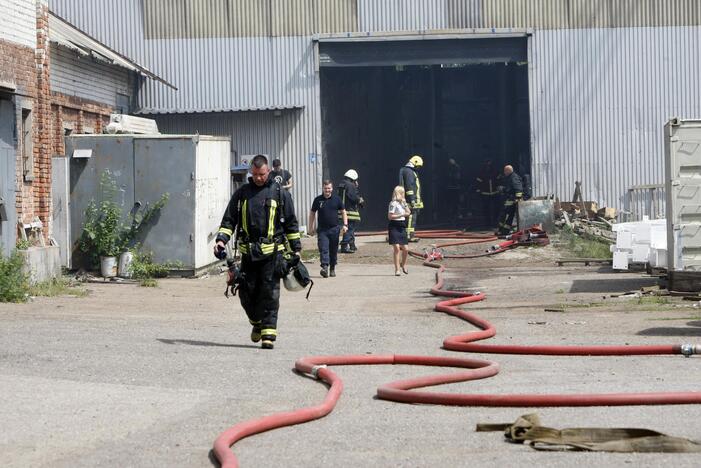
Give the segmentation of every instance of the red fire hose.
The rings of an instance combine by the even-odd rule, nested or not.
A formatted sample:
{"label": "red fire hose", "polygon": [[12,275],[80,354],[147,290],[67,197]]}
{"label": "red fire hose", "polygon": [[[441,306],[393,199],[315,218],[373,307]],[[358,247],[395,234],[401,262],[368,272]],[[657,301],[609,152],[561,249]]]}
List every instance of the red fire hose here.
{"label": "red fire hose", "polygon": [[[315,356],[301,358],[295,362],[295,371],[313,376],[329,385],[329,391],[321,404],[237,424],[220,434],[214,444],[214,452],[223,467],[238,467],[238,460],[229,447],[245,437],[277,428],[306,422],[323,417],[332,411],[342,392],[343,384],[339,377],[326,366],[347,365],[395,364],[449,367],[464,369],[456,372],[422,377],[389,383],[378,387],[377,394],[379,398],[400,402],[466,406],[510,406],[520,407],[537,406],[588,406],[694,404],[701,403],[701,392],[616,393],[604,394],[557,394],[543,395],[521,394],[498,395],[486,394],[462,394],[420,391],[414,389],[450,383],[454,383],[491,377],[498,373],[500,367],[495,362],[477,359],[402,355],[377,355]],[[456,307],[463,304],[484,300],[485,295],[443,290],[443,266],[425,261],[424,266],[438,268],[435,285],[431,290],[431,294],[453,298],[438,303],[434,309],[466,320],[481,330],[444,339],[444,349],[486,353],[552,355],[603,355],[680,354],[687,356],[701,353],[701,346],[683,345],[637,346],[533,346],[476,344],[472,343],[495,336],[495,327],[487,321]]]}

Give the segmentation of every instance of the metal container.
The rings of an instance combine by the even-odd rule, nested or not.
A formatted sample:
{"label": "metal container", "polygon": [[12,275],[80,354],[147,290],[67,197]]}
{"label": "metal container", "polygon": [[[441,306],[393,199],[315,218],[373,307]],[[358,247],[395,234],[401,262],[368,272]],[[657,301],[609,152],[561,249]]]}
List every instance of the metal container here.
{"label": "metal container", "polygon": [[70,234],[62,248],[72,252],[72,269],[83,265],[75,244],[81,233],[85,209],[91,200],[98,200],[101,173],[108,172],[117,184],[116,202],[122,207],[124,220],[136,207],[143,209],[154,203],[165,193],[170,194],[167,204],[145,229],[139,240],[142,250],[153,253],[153,262],[174,264],[172,269],[189,271],[193,273],[213,263],[215,259],[212,254],[214,240],[222,215],[230,197],[230,138],[195,135],[79,135],[66,137],[66,153],[69,158],[70,186]]}
{"label": "metal container", "polygon": [[667,235],[667,263],[669,271],[699,272],[701,277],[701,120],[688,120],[673,118],[664,126],[665,158],[665,176]]}

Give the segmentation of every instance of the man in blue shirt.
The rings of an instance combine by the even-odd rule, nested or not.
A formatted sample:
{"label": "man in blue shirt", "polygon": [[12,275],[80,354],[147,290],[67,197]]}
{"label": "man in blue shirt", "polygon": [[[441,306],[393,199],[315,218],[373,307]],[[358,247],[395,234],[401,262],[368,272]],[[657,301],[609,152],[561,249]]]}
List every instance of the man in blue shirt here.
{"label": "man in blue shirt", "polygon": [[[309,215],[308,231],[311,236],[317,231],[318,247],[321,259],[321,276],[325,278],[329,276],[336,277],[335,268],[337,262],[337,257],[340,234],[346,232],[348,228],[348,220],[344,204],[339,196],[333,193],[333,184],[331,180],[324,180],[322,194],[316,197],[313,202]],[[342,220],[343,226],[339,226],[339,212]]]}

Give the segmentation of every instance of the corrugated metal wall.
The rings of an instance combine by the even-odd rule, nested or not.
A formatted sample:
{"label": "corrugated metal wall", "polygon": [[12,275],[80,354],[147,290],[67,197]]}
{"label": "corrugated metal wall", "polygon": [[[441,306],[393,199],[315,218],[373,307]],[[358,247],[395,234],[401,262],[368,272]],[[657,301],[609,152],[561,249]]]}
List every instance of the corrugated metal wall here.
{"label": "corrugated metal wall", "polygon": [[[662,176],[662,126],[669,116],[701,117],[699,106],[701,1],[693,0],[364,0],[327,2],[295,0],[298,9],[290,8],[283,20],[273,12],[292,5],[281,0],[208,2],[218,8],[227,7],[228,20],[212,25],[202,22],[205,10],[177,18],[171,10],[155,10],[146,26],[153,36],[165,34],[182,19],[198,17],[200,22],[186,27],[181,34],[206,38],[169,40],[157,39],[145,40],[142,10],[155,7],[164,0],[51,0],[54,11],[101,40],[132,57],[182,89],[176,92],[147,80],[140,101],[146,112],[210,112],[216,110],[304,107],[296,111],[284,111],[279,121],[266,112],[158,117],[162,126],[185,132],[195,121],[207,122],[200,131],[208,134],[220,124],[238,146],[252,152],[280,153],[304,187],[303,204],[317,192],[319,173],[309,163],[309,154],[319,150],[318,84],[314,74],[311,32],[356,31],[401,31],[461,28],[534,28],[530,43],[530,96],[534,186],[537,194],[554,193],[565,199],[572,195],[575,180],[582,180],[586,198],[621,208],[628,186],[659,182]],[[257,37],[227,37],[248,34]],[[296,121],[291,131],[289,119]],[[290,139],[282,145],[279,138]]]}
{"label": "corrugated metal wall", "polygon": [[442,29],[485,28],[506,28],[565,29],[639,27],[646,26],[678,26],[701,25],[701,3],[697,0],[410,0],[358,0],[358,31],[400,31]]}
{"label": "corrugated metal wall", "polygon": [[120,67],[111,66],[80,55],[69,49],[52,44],[51,51],[51,67],[50,80],[51,90],[72,96],[88,99],[115,106],[117,93],[130,96],[133,94],[130,88],[129,71]]}
{"label": "corrugated metal wall", "polygon": [[530,51],[530,92],[534,187],[536,194],[555,193],[564,198],[572,197],[575,181],[582,180],[584,197],[610,206],[623,207],[626,189],[632,185],[662,183],[664,178],[663,125],[672,116],[695,117],[701,115],[701,92],[697,84],[701,81],[701,27],[678,27],[673,28],[632,28],[554,31],[539,31],[532,36]]}
{"label": "corrugated metal wall", "polygon": [[308,36],[318,32],[339,32],[354,31],[357,26],[356,11],[356,0],[143,0],[144,22],[147,39],[190,39],[201,38],[246,37]]}
{"label": "corrugated metal wall", "polygon": [[198,112],[216,112],[232,110],[249,110],[307,106],[314,87],[313,46],[309,37],[294,36],[290,37],[215,38],[191,40],[185,39],[146,41],[147,54],[153,58],[148,65],[157,70],[165,70],[166,78],[180,88],[176,91],[152,80],[144,82],[145,92],[140,102],[143,113]]}
{"label": "corrugated metal wall", "polygon": [[32,48],[36,48],[36,4],[35,0],[0,0],[0,32],[0,39],[20,44]]}
{"label": "corrugated metal wall", "polygon": [[313,145],[315,124],[311,119],[314,113],[301,109],[292,109],[277,112],[271,111],[176,115],[154,115],[160,130],[165,133],[196,133],[231,137],[232,150],[239,156],[263,153],[273,158],[280,158],[284,167],[292,173],[294,186],[292,190],[297,214],[301,225],[306,225],[306,217],[314,197],[320,193],[321,161],[314,156],[315,150]]}

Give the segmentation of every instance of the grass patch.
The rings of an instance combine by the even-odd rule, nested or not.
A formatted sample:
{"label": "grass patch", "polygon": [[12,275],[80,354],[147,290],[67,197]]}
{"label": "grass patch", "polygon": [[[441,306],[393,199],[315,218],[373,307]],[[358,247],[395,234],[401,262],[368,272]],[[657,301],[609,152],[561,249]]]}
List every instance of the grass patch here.
{"label": "grass patch", "polygon": [[26,302],[29,296],[30,290],[29,278],[27,274],[22,271],[24,261],[21,255],[15,249],[9,257],[5,257],[0,251],[0,302]]}
{"label": "grass patch", "polygon": [[642,296],[637,299],[637,304],[671,304],[672,302],[669,297],[665,296]]}
{"label": "grass patch", "polygon": [[590,308],[601,307],[607,305],[609,305],[602,302],[593,302],[589,303],[583,303],[563,304],[559,305],[563,308],[567,309],[586,308]]}
{"label": "grass patch", "polygon": [[144,287],[157,287],[158,283],[156,279],[152,278],[145,278],[140,281],[139,286]]}
{"label": "grass patch", "polygon": [[59,277],[40,283],[30,287],[30,295],[35,296],[55,297],[60,296],[84,297],[88,295],[88,291],[79,286],[79,283],[68,278],[64,277]]}
{"label": "grass patch", "polygon": [[307,261],[318,258],[319,254],[318,250],[314,249],[305,249],[307,250],[302,250],[300,253],[301,258],[303,261]]}
{"label": "grass patch", "polygon": [[557,290],[556,289],[555,294],[564,294],[565,292],[565,290],[561,288]]}
{"label": "grass patch", "polygon": [[580,235],[576,234],[569,228],[565,227],[559,231],[560,249],[564,250],[573,257],[578,258],[585,258],[608,259],[612,258],[612,254],[609,247],[611,244],[597,240],[585,234]]}

